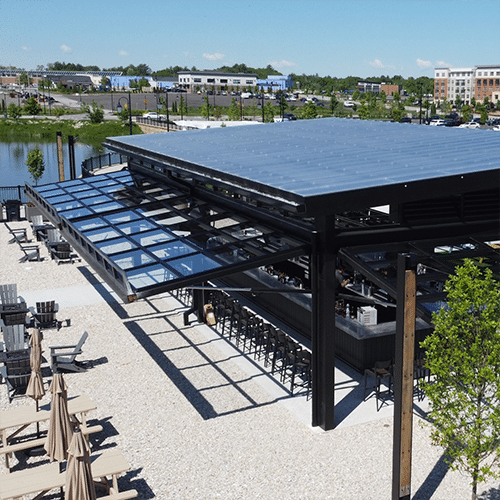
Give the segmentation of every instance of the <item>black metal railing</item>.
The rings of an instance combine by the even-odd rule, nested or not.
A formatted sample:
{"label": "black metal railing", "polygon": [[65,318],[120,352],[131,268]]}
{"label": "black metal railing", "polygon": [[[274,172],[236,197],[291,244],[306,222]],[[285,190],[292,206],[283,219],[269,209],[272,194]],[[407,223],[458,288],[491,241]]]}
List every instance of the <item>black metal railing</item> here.
{"label": "black metal railing", "polygon": [[113,165],[127,163],[128,161],[128,157],[124,155],[117,153],[106,153],[108,154],[101,155],[84,160],[81,165],[82,177],[87,177],[91,175],[94,170]]}
{"label": "black metal railing", "polygon": [[14,186],[0,187],[0,203],[4,203],[9,200],[17,200],[23,203],[27,203],[29,201],[24,192],[24,186],[17,185],[19,186]]}

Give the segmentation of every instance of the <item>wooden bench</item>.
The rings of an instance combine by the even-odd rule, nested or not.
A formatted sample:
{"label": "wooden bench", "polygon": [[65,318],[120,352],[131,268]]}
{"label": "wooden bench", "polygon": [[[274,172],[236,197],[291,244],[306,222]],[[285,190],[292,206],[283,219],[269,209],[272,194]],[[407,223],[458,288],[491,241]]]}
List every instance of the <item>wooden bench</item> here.
{"label": "wooden bench", "polygon": [[[24,441],[6,446],[0,447],[0,454],[5,454],[5,459],[7,471],[10,472],[9,455],[16,452],[39,447],[44,447],[46,440],[46,435],[45,437]],[[96,425],[94,426],[86,427],[81,429],[82,434],[88,437],[91,433],[101,432],[104,428],[100,425]]]}
{"label": "wooden bench", "polygon": [[126,500],[134,498],[136,498],[138,494],[136,490],[128,490],[119,493],[107,495],[103,497],[100,497],[100,499],[105,500]]}
{"label": "wooden bench", "polygon": [[[52,463],[16,472],[3,476],[0,482],[0,500],[4,500],[22,497],[23,495],[38,494],[35,498],[40,498],[50,490],[63,487],[66,481],[65,472],[59,472],[59,465],[56,461]],[[123,492],[125,496],[119,496],[117,477],[128,470],[130,466],[117,447],[91,458],[92,462],[91,468],[94,481],[98,485],[104,486],[109,494],[108,500],[122,500],[132,498],[138,494],[133,495],[134,490]],[[107,477],[111,475],[111,486],[108,481]]]}

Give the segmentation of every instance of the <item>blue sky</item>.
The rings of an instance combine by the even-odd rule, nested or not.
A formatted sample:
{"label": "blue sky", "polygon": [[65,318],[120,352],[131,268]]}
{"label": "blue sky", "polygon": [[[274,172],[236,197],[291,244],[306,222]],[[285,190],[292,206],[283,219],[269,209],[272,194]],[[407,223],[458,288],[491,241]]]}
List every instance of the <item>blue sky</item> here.
{"label": "blue sky", "polygon": [[78,3],[66,0],[0,0],[0,65],[31,69],[56,61],[108,67],[147,64],[154,71],[175,65],[208,69],[239,63],[252,67],[264,67],[270,64],[282,73],[313,74],[340,77],[355,76],[362,77],[399,74],[405,77],[434,76],[433,68],[439,66],[469,67],[479,64],[500,64],[500,0],[361,0],[351,1],[329,0],[247,0],[166,0],[115,1],[87,0]]}

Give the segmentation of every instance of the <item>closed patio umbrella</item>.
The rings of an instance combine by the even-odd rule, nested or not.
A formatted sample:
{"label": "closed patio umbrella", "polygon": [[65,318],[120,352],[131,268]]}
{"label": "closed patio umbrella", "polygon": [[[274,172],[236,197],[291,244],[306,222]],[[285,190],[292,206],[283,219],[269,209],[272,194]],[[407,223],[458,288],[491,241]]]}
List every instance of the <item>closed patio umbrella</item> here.
{"label": "closed patio umbrella", "polygon": [[61,373],[55,373],[50,387],[50,391],[52,395],[48,435],[44,447],[51,461],[56,460],[60,462],[64,461],[67,457],[67,452],[73,433],[73,428],[70,421],[67,402],[67,387],[65,382]]}
{"label": "closed patio umbrella", "polygon": [[[41,400],[45,394],[45,391],[41,371],[42,353],[40,329],[35,328],[31,336],[30,343],[31,347],[30,358],[30,363],[31,373],[28,385],[26,391],[26,395],[36,401],[36,412],[39,408],[39,400]],[[39,425],[37,422],[37,436],[39,433]]]}
{"label": "closed patio umbrella", "polygon": [[95,500],[96,498],[94,483],[92,477],[90,455],[90,450],[87,442],[79,428],[77,428],[74,433],[68,451],[68,458],[66,472],[65,495],[65,500]]}
{"label": "closed patio umbrella", "polygon": [[26,391],[26,395],[30,397],[36,401],[37,410],[38,412],[38,403],[43,397],[45,393],[41,371],[42,355],[41,340],[40,329],[35,328],[31,336],[30,343],[31,347],[30,358],[31,376]]}

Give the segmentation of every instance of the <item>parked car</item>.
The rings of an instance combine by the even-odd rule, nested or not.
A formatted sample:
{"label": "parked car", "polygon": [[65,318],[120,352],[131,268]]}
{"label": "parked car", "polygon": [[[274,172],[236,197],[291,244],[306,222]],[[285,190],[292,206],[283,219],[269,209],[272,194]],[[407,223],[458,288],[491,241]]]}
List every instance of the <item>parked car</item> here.
{"label": "parked car", "polygon": [[412,119],[409,117],[402,117],[400,121],[402,123],[412,123]]}
{"label": "parked car", "polygon": [[446,120],[444,125],[448,127],[457,127],[461,125],[461,121],[457,119],[448,119]]}
{"label": "parked car", "polygon": [[445,125],[445,121],[443,119],[439,118],[440,119],[435,119],[430,121],[429,125],[434,126],[443,126]]}
{"label": "parked car", "polygon": [[465,123],[459,126],[459,128],[470,128],[479,129],[480,127],[479,123],[473,121],[469,121],[471,122]]}
{"label": "parked car", "polygon": [[283,116],[284,120],[297,120],[296,116],[294,114],[290,113],[284,113]]}
{"label": "parked car", "polygon": [[158,115],[159,116],[157,112],[148,112],[142,115],[143,118],[155,119],[158,119]]}
{"label": "parked car", "polygon": [[492,129],[492,130],[496,131],[500,131],[500,125],[494,125]]}

